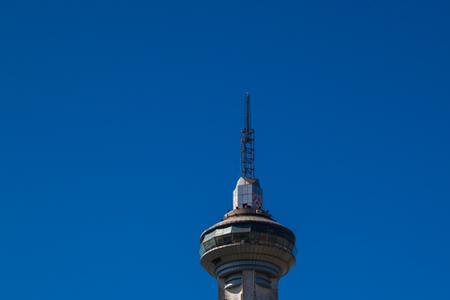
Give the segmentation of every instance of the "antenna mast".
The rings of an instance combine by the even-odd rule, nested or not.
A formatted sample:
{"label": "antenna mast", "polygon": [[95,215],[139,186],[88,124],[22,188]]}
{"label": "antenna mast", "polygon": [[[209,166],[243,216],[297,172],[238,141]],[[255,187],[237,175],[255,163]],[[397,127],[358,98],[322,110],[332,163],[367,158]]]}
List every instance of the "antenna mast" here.
{"label": "antenna mast", "polygon": [[254,130],[251,126],[250,101],[250,94],[246,92],[245,97],[245,122],[244,127],[241,131],[241,177],[246,178],[254,178],[254,171],[255,173],[254,162],[255,157],[254,150]]}

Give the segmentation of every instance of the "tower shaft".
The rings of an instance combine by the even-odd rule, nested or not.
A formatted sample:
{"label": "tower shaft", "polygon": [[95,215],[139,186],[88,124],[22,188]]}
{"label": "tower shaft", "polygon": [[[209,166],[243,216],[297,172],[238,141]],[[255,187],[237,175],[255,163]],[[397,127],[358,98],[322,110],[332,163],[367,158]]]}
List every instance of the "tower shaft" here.
{"label": "tower shaft", "polygon": [[[251,270],[243,270],[242,272],[232,275],[227,278],[218,278],[218,286],[219,300],[260,300],[264,299],[271,300],[278,300],[278,279],[271,279],[263,274],[250,269]],[[242,283],[240,286],[232,287],[233,281]]]}

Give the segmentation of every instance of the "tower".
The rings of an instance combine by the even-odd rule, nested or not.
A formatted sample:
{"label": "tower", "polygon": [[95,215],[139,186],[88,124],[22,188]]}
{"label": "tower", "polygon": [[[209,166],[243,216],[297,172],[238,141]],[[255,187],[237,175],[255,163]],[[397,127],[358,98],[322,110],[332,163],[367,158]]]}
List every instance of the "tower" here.
{"label": "tower", "polygon": [[218,280],[218,300],[278,300],[278,281],[295,264],[295,236],[293,232],[274,220],[268,212],[262,208],[262,189],[258,180],[255,176],[254,159],[254,130],[251,126],[250,113],[250,96],[246,93],[245,100],[245,118],[244,127],[241,132],[241,175],[233,192],[233,209],[224,216],[223,220],[203,231],[200,238],[200,260],[202,265],[208,273]]}

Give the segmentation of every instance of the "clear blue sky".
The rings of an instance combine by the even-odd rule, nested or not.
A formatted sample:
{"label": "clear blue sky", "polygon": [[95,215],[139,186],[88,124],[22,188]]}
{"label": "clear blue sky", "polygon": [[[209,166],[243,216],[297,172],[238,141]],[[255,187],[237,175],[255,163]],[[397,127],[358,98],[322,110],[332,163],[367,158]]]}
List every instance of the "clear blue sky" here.
{"label": "clear blue sky", "polygon": [[231,206],[231,193],[239,173],[239,131],[242,124],[242,96],[246,90],[252,92],[257,142],[257,173],[265,191],[265,205],[278,220],[297,232],[299,243],[299,261],[291,273],[280,282],[281,300],[316,299],[450,299],[450,100],[450,5],[448,1],[264,1],[1,1],[0,12],[0,298],[9,300],[134,299],[216,299],[216,282],[201,269],[198,260],[198,238],[202,230],[218,220]]}

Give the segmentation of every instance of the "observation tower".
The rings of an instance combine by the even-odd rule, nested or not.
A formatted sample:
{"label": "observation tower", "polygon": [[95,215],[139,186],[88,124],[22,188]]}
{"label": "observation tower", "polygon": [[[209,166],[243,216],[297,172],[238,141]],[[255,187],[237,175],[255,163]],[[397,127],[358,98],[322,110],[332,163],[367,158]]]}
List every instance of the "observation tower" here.
{"label": "observation tower", "polygon": [[276,221],[270,215],[263,207],[262,189],[258,180],[255,176],[254,159],[254,130],[251,126],[250,113],[250,96],[246,93],[245,100],[245,123],[241,133],[241,175],[233,192],[233,209],[224,216],[223,220],[206,229],[200,236],[200,260],[202,265],[208,273],[216,278],[218,283],[218,300],[278,300],[278,280],[287,273],[295,263],[295,236],[292,231]]}

